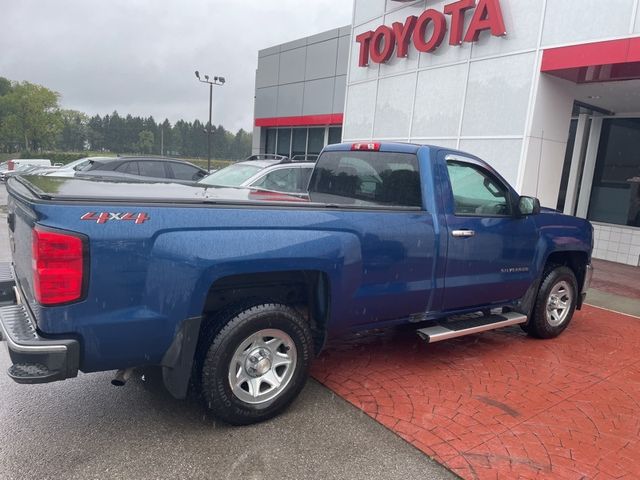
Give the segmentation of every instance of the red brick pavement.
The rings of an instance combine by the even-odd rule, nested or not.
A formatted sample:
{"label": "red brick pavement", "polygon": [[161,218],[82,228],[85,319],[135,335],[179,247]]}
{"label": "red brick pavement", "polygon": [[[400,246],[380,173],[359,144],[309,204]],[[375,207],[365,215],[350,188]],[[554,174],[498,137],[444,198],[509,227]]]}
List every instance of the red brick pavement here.
{"label": "red brick pavement", "polygon": [[560,338],[545,341],[529,339],[518,327],[427,345],[409,330],[360,336],[333,343],[314,365],[312,373],[316,379],[428,455],[466,479],[531,478],[580,479],[640,478],[640,319],[586,306]]}

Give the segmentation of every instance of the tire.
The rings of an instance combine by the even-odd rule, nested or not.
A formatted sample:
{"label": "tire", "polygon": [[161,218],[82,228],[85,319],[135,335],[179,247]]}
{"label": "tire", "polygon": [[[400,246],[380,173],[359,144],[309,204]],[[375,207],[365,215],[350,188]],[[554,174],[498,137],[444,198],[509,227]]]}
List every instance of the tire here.
{"label": "tire", "polygon": [[532,315],[526,326],[527,333],[534,338],[549,339],[557,337],[568,327],[576,308],[578,296],[578,286],[576,278],[572,270],[563,266],[555,266],[546,270],[536,300]]}
{"label": "tire", "polygon": [[313,341],[309,325],[295,310],[282,304],[267,303],[244,308],[221,319],[224,325],[213,338],[205,352],[201,367],[200,388],[206,403],[216,418],[233,425],[246,425],[265,421],[283,412],[297,396],[305,385],[311,360],[313,356]]}

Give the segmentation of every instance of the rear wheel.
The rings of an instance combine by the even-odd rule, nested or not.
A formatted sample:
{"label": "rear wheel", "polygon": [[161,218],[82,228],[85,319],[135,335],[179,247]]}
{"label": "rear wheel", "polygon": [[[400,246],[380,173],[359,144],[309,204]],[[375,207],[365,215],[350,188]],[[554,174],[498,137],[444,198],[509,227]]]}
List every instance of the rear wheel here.
{"label": "rear wheel", "polygon": [[292,402],[302,389],[308,376],[308,371],[313,352],[313,343],[308,323],[294,310],[284,305],[276,304],[263,304],[247,308],[224,319],[226,324],[213,339],[205,354],[201,374],[201,386],[203,395],[214,416],[230,424],[243,425],[264,421],[280,413]]}
{"label": "rear wheel", "polygon": [[576,309],[578,294],[577,280],[572,270],[567,267],[561,266],[547,270],[539,290],[532,316],[526,326],[526,330],[530,336],[545,339],[554,338],[561,334],[568,326]]}

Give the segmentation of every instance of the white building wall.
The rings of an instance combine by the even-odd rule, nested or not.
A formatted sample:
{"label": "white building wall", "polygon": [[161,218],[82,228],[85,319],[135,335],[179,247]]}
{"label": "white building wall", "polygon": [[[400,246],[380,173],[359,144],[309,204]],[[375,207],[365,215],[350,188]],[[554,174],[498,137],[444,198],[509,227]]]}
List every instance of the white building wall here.
{"label": "white building wall", "polygon": [[539,75],[538,86],[533,101],[531,123],[524,140],[523,159],[520,163],[520,174],[517,184],[522,193],[538,197],[543,205],[553,207],[557,204],[569,133],[571,113],[573,108],[572,83],[553,77],[545,75]]}
{"label": "white building wall", "polygon": [[[568,135],[571,109],[573,102],[572,83],[539,74],[543,48],[634,36],[640,32],[640,12],[636,0],[501,0],[507,37],[497,38],[484,31],[476,44],[448,45],[448,35],[437,51],[431,54],[420,53],[411,44],[408,58],[393,57],[387,64],[358,67],[359,45],[354,38],[361,33],[398,21],[403,22],[409,14],[418,16],[428,7],[442,12],[445,4],[454,2],[424,0],[408,3],[389,0],[355,0],[345,107],[344,141],[356,141],[377,139],[428,143],[467,150],[487,160],[523,193],[539,196],[544,205],[555,207]],[[467,25],[472,16],[467,13]]]}

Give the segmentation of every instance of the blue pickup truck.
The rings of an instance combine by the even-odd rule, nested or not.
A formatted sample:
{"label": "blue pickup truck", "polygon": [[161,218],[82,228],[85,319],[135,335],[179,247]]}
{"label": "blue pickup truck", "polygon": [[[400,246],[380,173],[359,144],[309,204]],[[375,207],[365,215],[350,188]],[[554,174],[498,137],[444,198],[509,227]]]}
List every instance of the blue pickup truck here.
{"label": "blue pickup truck", "polygon": [[291,196],[265,191],[166,184],[124,183],[43,176],[20,177],[9,180],[8,219],[13,262],[0,268],[0,325],[13,362],[8,373],[15,382],[30,384],[64,380],[83,372],[118,370],[113,383],[122,384],[133,367],[161,366],[165,386],[176,398],[184,398],[191,389],[199,392],[216,417],[232,424],[247,424],[265,420],[284,410],[303,388],[312,359],[331,338],[351,332],[411,324],[425,341],[433,342],[518,324],[532,337],[547,339],[561,334],[583,302],[591,277],[592,226],[586,221],[541,208],[538,199],[519,196],[495,170],[471,154],[437,147],[392,143],[329,145],[319,157],[306,195]]}

